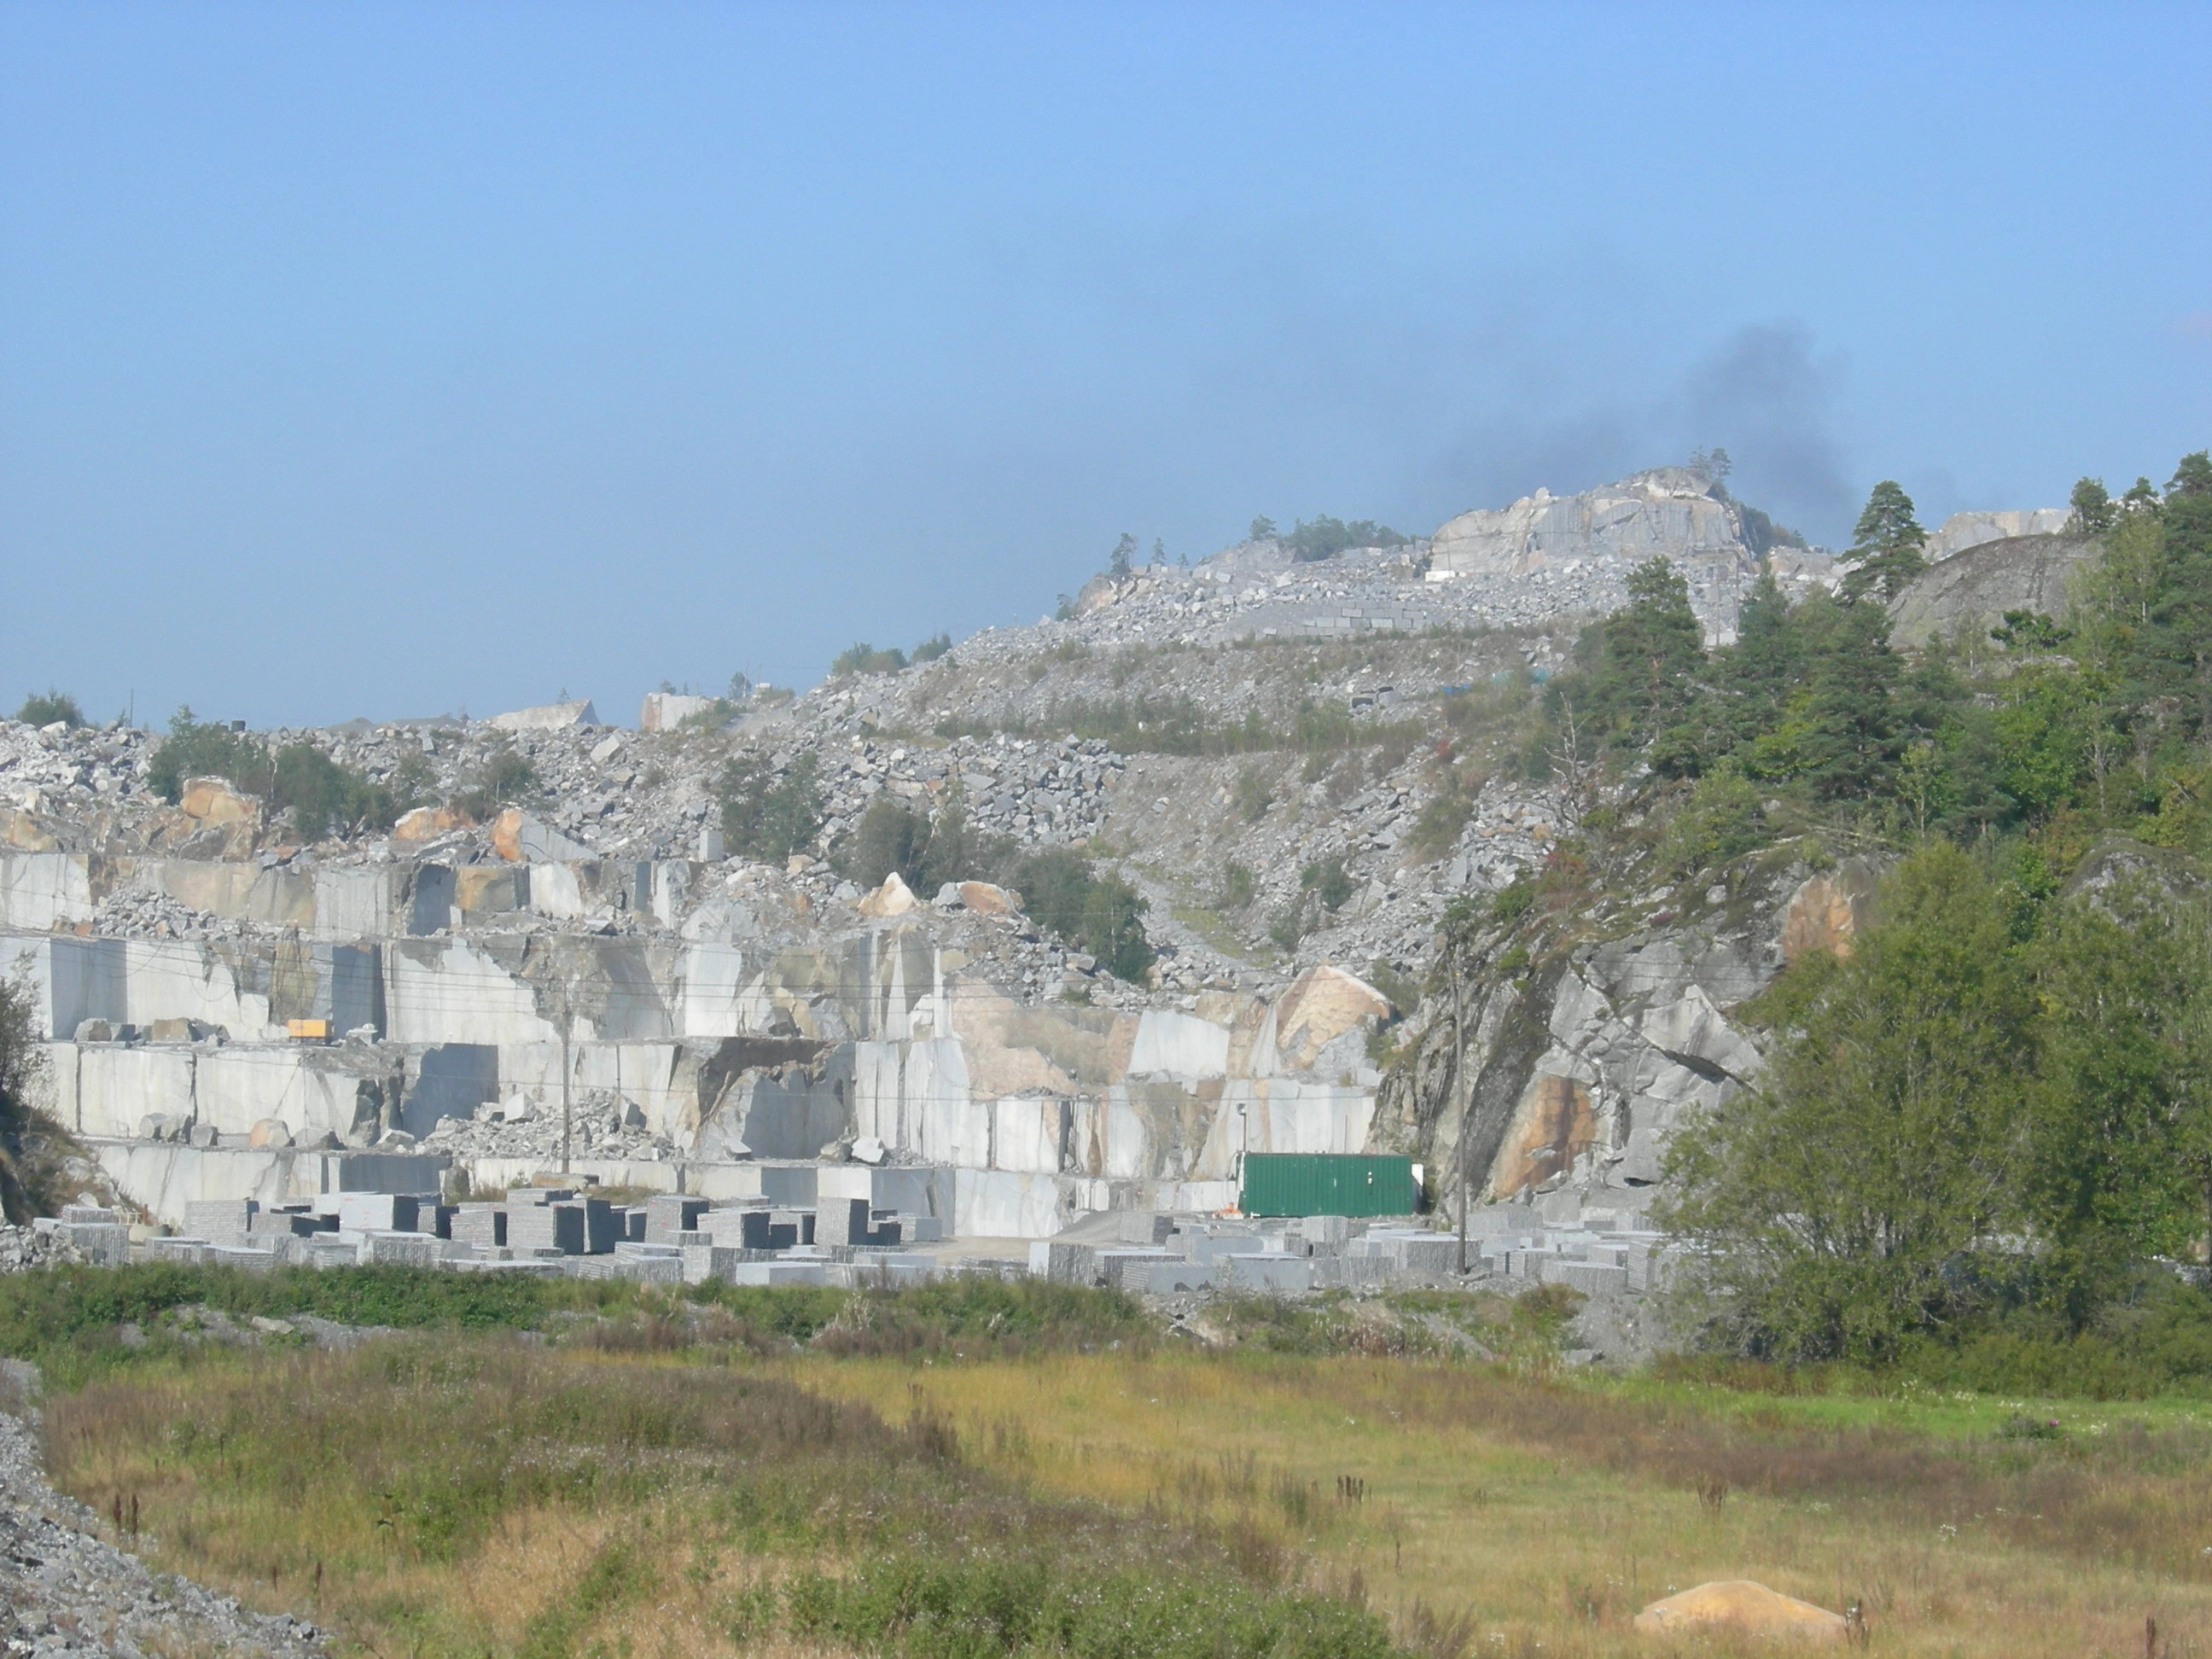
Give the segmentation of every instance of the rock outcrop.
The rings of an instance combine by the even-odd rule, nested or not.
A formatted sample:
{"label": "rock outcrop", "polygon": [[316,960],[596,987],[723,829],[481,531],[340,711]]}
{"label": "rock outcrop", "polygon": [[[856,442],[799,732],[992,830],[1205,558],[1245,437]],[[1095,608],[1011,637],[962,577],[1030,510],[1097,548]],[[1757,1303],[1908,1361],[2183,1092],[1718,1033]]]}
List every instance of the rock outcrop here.
{"label": "rock outcrop", "polygon": [[1524,575],[1576,561],[1609,561],[1632,564],[1662,555],[1688,569],[1717,564],[1737,571],[1754,562],[1735,507],[1715,494],[1714,481],[1698,470],[1670,467],[1653,470],[1580,494],[1557,497],[1543,489],[1503,508],[1471,510],[1448,521],[1436,532],[1430,546],[1431,575]]}
{"label": "rock outcrop", "polygon": [[1535,1195],[1567,1186],[1604,1194],[1607,1207],[1633,1207],[1660,1178],[1668,1143],[1686,1112],[1723,1104],[1760,1076],[1765,1062],[1759,1038],[1736,1015],[1790,962],[1821,949],[1844,954],[1869,917],[1878,868],[1862,860],[1826,871],[1747,869],[1711,890],[1690,915],[1629,927],[1614,937],[1547,943],[1553,923],[1505,926],[1474,942],[1461,988],[1431,996],[1408,1022],[1400,1060],[1387,1074],[1377,1108],[1377,1133],[1455,1175],[1463,1168],[1475,1194],[1495,1200]]}
{"label": "rock outcrop", "polygon": [[1893,641],[1901,648],[1914,648],[1995,624],[2009,611],[2027,611],[2060,617],[2069,607],[2069,583],[2075,572],[2098,554],[2099,543],[2048,533],[1984,540],[1931,566],[1901,592],[1890,608]]}
{"label": "rock outcrop", "polygon": [[1940,562],[1974,546],[1997,540],[2063,534],[2071,517],[2069,508],[2056,508],[1964,511],[1950,514],[1924,545],[1924,556],[1932,562]]}

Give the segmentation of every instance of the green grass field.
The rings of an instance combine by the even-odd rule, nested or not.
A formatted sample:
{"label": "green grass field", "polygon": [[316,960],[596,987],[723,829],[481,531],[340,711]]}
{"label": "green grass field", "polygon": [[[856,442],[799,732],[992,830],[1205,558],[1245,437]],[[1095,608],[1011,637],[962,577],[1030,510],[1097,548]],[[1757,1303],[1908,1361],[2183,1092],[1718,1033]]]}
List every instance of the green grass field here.
{"label": "green grass field", "polygon": [[[2212,1405],[2190,1398],[2102,1402],[1983,1395],[1877,1376],[1673,1364],[1622,1376],[1560,1368],[1546,1340],[1559,1310],[1480,1301],[1413,1303],[1398,1324],[1316,1308],[1225,1310],[1238,1346],[1200,1349],[1109,1294],[995,1283],[867,1296],[752,1291],[698,1302],[622,1286],[520,1286],[487,1304],[427,1273],[256,1279],[113,1274],[94,1293],[63,1273],[0,1286],[0,1340],[46,1365],[45,1430],[54,1476],[165,1566],[329,1625],[346,1651],[379,1655],[909,1654],[1553,1656],[1738,1650],[1639,1637],[1628,1621],[1650,1600],[1709,1578],[1747,1577],[1832,1607],[1863,1606],[1874,1651],[1924,1656],[2143,1654],[2148,1619],[2162,1656],[2212,1651]],[[270,1320],[329,1307],[377,1310],[400,1334],[343,1352],[313,1352],[281,1332],[246,1345],[195,1333],[196,1310],[231,1302]]]}

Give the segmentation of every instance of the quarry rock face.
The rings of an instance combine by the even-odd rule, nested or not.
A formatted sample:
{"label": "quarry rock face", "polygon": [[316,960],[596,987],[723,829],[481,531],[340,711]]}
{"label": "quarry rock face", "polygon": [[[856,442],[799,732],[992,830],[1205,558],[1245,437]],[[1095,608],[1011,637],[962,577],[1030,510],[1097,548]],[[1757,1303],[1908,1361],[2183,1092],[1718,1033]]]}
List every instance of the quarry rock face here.
{"label": "quarry rock face", "polygon": [[1875,861],[1856,858],[1843,861],[1833,871],[1809,877],[1789,902],[1782,921],[1781,949],[1784,963],[1794,963],[1808,952],[1827,951],[1845,958],[1852,953],[1856,935],[1871,922],[1873,897],[1881,872]]}
{"label": "quarry rock face", "polygon": [[1714,495],[1711,479],[1692,469],[1667,468],[1640,473],[1621,482],[1574,495],[1555,496],[1544,489],[1502,509],[1470,511],[1448,521],[1436,532],[1430,546],[1431,575],[1518,576],[1576,561],[1600,560],[1632,564],[1662,556],[1686,568],[1716,562],[1738,568],[1753,562],[1734,509]]}
{"label": "quarry rock face", "polygon": [[2062,536],[2072,515],[2069,507],[1963,511],[1950,514],[1928,539],[1923,555],[1932,562],[1945,560],[1972,547],[1998,540]]}
{"label": "quarry rock face", "polygon": [[[724,1192],[783,1160],[845,1169],[853,1147],[881,1143],[884,1173],[929,1167],[957,1232],[1042,1237],[1092,1211],[1150,1205],[1212,1211],[1234,1205],[1248,1152],[1405,1152],[1516,1203],[1584,1192],[1626,1213],[1644,1202],[1680,1117],[1754,1083],[1761,1060],[1740,1006],[1803,951],[1850,948],[1875,872],[1798,868],[1609,917],[1575,949],[1486,967],[1442,991],[1431,974],[1442,917],[1544,866],[1568,824],[1552,788],[1460,757],[1465,710],[1519,697],[1568,663],[1582,622],[1620,603],[1633,563],[1656,551],[1684,563],[1708,629],[1725,632],[1750,567],[1741,511],[1689,470],[1663,470],[1588,495],[1456,520],[1432,541],[1303,562],[1275,538],[1098,583],[1079,616],[980,633],[903,672],[841,676],[799,696],[758,693],[699,723],[677,694],[654,694],[635,732],[608,730],[586,700],[500,716],[268,732],[263,743],[313,744],[373,782],[422,787],[391,833],[307,845],[228,781],[196,779],[178,807],[148,793],[154,734],[0,725],[0,969],[33,988],[58,1114],[127,1198],[173,1222],[194,1201],[289,1199],[382,1182],[525,1184],[560,1162],[564,1118],[576,1171],[663,1192]],[[1060,848],[1135,890],[1152,966],[1131,983],[1025,912],[1021,893],[983,878]],[[915,893],[900,876],[864,892],[837,868],[860,820],[880,800],[932,817],[952,802],[1004,859]],[[772,781],[812,772],[821,819],[795,852],[750,860],[729,846],[717,784],[736,760]],[[454,805],[516,757],[535,781],[481,824]],[[1772,551],[1804,592],[1827,580],[1822,556]]]}

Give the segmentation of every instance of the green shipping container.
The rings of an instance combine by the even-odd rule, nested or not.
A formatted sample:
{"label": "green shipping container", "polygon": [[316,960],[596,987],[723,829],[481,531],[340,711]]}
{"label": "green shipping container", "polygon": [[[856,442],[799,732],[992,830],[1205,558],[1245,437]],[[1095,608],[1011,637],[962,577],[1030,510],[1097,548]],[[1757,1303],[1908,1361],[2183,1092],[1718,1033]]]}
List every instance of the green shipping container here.
{"label": "green shipping container", "polygon": [[1243,1158],[1241,1205],[1243,1213],[1253,1216],[1337,1215],[1363,1217],[1411,1214],[1419,1207],[1419,1192],[1410,1157],[1394,1155],[1249,1154]]}

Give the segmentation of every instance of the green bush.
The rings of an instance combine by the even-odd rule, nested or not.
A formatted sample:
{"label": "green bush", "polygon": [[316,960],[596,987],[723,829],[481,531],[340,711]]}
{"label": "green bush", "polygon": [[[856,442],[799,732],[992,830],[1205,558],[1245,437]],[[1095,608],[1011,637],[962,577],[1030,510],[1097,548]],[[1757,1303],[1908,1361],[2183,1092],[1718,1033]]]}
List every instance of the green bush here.
{"label": "green bush", "polygon": [[833,659],[830,673],[833,678],[858,674],[879,674],[897,672],[908,665],[905,653],[895,647],[878,651],[867,642],[862,641],[850,646]]}
{"label": "green bush", "polygon": [[1416,820],[1409,839],[1412,848],[1423,857],[1434,859],[1455,848],[1474,808],[1473,794],[1455,786],[1448,787],[1425,805]]}
{"label": "green bush", "polygon": [[35,726],[44,726],[59,721],[73,729],[82,727],[88,723],[79,705],[72,696],[50,687],[45,694],[27,695],[15,717],[19,722]]}
{"label": "green bush", "polygon": [[918,644],[912,653],[911,662],[917,665],[933,661],[947,654],[951,648],[952,642],[948,633],[942,631]]}
{"label": "green bush", "polygon": [[1760,792],[1734,764],[1724,763],[1698,781],[1686,801],[1677,809],[1665,828],[1659,851],[1660,864],[1672,873],[1688,875],[1723,866],[1762,846],[1769,837]]}
{"label": "green bush", "polygon": [[1090,954],[1117,978],[1137,983],[1152,964],[1155,955],[1145,937],[1141,921],[1147,904],[1133,888],[1116,877],[1098,877],[1082,856],[1065,849],[1053,849],[1024,859],[1014,873],[1030,917]]}
{"label": "green bush", "polygon": [[172,715],[166,736],[149,758],[148,787],[173,805],[181,800],[185,781],[198,775],[222,778],[239,791],[267,799],[274,785],[273,766],[264,745],[250,734],[234,732],[223,723],[198,721],[186,705]]}
{"label": "green bush", "polygon": [[535,765],[509,743],[499,744],[475,769],[471,784],[454,798],[454,807],[477,822],[488,821],[504,807],[527,800],[538,786]]}
{"label": "green bush", "polygon": [[830,856],[841,875],[872,889],[895,870],[916,894],[931,896],[945,883],[977,879],[1016,884],[1017,853],[1010,837],[983,836],[972,830],[957,795],[946,800],[933,817],[888,794],[881,794],[872,800],[857,824],[842,838]]}
{"label": "green bush", "polygon": [[306,839],[389,829],[399,812],[416,803],[418,787],[428,777],[420,763],[380,786],[357,769],[343,766],[319,746],[305,743],[289,744],[272,754],[258,738],[216,722],[200,722],[186,706],[179,709],[149,763],[149,786],[173,805],[181,800],[185,781],[198,775],[221,778],[240,792],[260,798],[273,812],[289,812],[295,832]]}
{"label": "green bush", "polygon": [[1301,872],[1301,889],[1314,894],[1325,909],[1332,912],[1339,908],[1352,896],[1354,884],[1341,857],[1308,863]]}
{"label": "green bush", "polygon": [[1239,774],[1234,788],[1234,803],[1240,816],[1248,822],[1258,821],[1273,801],[1273,787],[1268,773],[1263,767],[1249,766]]}
{"label": "green bush", "polygon": [[822,828],[825,811],[816,755],[809,750],[798,756],[778,775],[764,757],[746,754],[729,762],[716,785],[725,835],[732,850],[741,856],[764,861],[779,861],[811,846]]}
{"label": "green bush", "polygon": [[1256,896],[1256,879],[1253,872],[1242,863],[1232,860],[1224,864],[1219,898],[1219,908],[1239,912],[1249,906]]}
{"label": "green bush", "polygon": [[1086,1569],[1047,1547],[1012,1552],[955,1557],[933,1552],[871,1556],[850,1574],[801,1571],[785,1586],[786,1605],[792,1628],[803,1637],[865,1651],[916,1656],[916,1659],[999,1659],[1002,1656],[1059,1653],[1098,1659],[1389,1659],[1396,1652],[1381,1619],[1349,1601],[1301,1592],[1270,1592],[1223,1575]]}
{"label": "green bush", "polygon": [[[272,760],[271,803],[289,811],[295,832],[311,842],[333,833],[346,835],[366,830],[380,832],[389,830],[400,812],[417,803],[406,776],[396,775],[392,783],[374,784],[359,769],[343,766],[312,744],[295,744],[277,750]],[[419,779],[424,775],[419,768],[410,776]]]}
{"label": "green bush", "polygon": [[1406,545],[1410,538],[1383,525],[1367,520],[1342,521],[1323,514],[1312,521],[1299,520],[1291,532],[1279,538],[1291,550],[1297,562],[1312,562],[1326,559],[1343,551],[1364,547],[1388,548]]}

